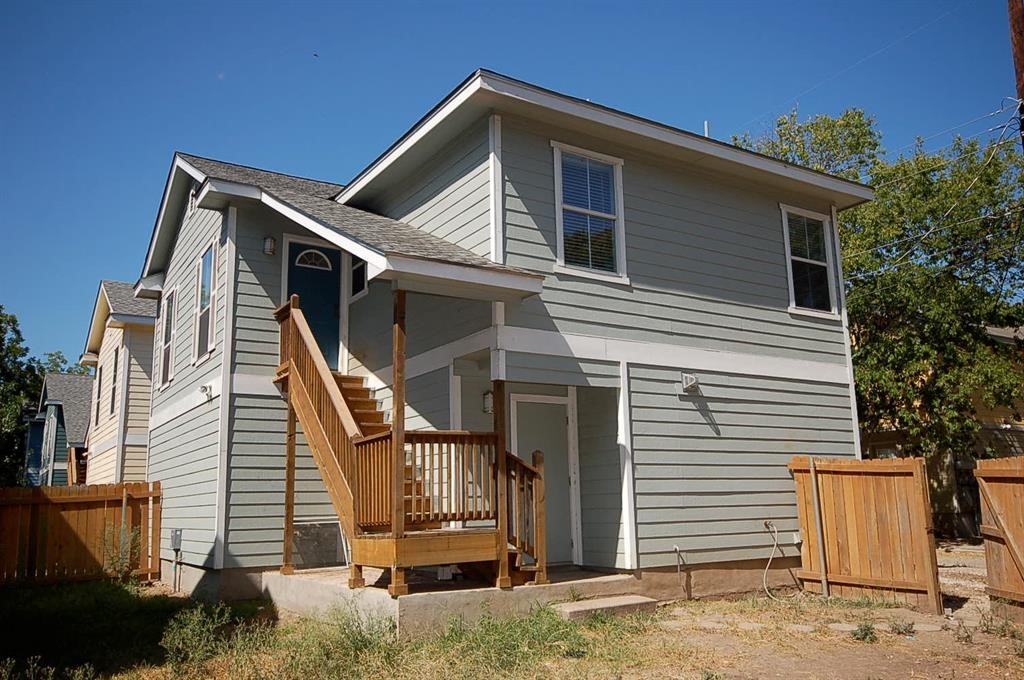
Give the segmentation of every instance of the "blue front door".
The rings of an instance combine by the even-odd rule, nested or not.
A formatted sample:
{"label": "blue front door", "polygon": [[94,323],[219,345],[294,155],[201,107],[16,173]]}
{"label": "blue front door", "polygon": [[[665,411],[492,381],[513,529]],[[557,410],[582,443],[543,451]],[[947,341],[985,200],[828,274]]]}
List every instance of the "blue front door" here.
{"label": "blue front door", "polygon": [[329,367],[338,370],[340,336],[341,290],[341,252],[336,249],[295,242],[290,242],[288,248],[287,259],[288,263],[287,284],[288,295],[297,294],[300,299],[300,306],[321,349]]}

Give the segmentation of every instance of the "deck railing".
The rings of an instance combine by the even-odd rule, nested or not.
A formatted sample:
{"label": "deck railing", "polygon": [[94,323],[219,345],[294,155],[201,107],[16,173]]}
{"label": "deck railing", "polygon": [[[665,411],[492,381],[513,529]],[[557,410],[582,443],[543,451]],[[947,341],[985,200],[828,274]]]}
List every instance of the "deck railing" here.
{"label": "deck railing", "polygon": [[508,537],[509,543],[518,551],[521,565],[523,556],[528,556],[539,569],[544,569],[546,564],[546,524],[544,478],[544,457],[540,451],[535,451],[532,456],[532,465],[512,454],[508,454],[508,505],[509,526]]}

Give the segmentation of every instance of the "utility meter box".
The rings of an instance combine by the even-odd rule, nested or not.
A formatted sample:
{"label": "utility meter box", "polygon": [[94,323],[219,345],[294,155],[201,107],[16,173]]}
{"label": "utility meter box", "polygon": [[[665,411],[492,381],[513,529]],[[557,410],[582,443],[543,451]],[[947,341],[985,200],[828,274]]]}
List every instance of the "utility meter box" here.
{"label": "utility meter box", "polygon": [[182,529],[172,529],[170,537],[170,546],[172,550],[181,550],[182,534]]}

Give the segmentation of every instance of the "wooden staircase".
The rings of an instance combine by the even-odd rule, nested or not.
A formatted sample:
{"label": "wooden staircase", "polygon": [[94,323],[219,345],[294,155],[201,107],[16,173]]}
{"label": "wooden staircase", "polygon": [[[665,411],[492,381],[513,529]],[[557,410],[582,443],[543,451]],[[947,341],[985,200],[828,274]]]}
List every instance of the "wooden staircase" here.
{"label": "wooden staircase", "polygon": [[[330,371],[295,297],[274,312],[281,328],[280,357],[276,380],[288,401],[285,525],[282,573],[292,572],[296,421],[300,423],[351,549],[349,587],[362,587],[362,566],[388,567],[391,573],[389,592],[396,597],[408,592],[404,574],[409,567],[459,564],[503,587],[524,583],[546,583],[543,455],[535,451],[532,466],[504,450],[504,409],[497,409],[495,432],[435,431],[404,432],[404,291],[396,291],[396,311],[392,423],[385,423],[385,415],[362,378]],[[504,402],[504,382],[495,381],[495,401]],[[471,528],[446,528],[472,521]]]}

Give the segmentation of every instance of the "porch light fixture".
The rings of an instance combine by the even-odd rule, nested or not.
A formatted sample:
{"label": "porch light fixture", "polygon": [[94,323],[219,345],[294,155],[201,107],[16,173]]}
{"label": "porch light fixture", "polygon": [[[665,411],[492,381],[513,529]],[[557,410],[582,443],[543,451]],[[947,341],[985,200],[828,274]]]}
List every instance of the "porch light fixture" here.
{"label": "porch light fixture", "polygon": [[275,254],[276,250],[276,242],[275,238],[271,236],[266,236],[263,242],[263,253],[266,255],[271,256]]}
{"label": "porch light fixture", "polygon": [[681,395],[694,392],[699,388],[699,381],[697,375],[683,372],[681,375],[680,383],[676,386],[677,394]]}
{"label": "porch light fixture", "polygon": [[493,393],[490,389],[483,394],[483,413],[488,414],[494,414],[494,404]]}

